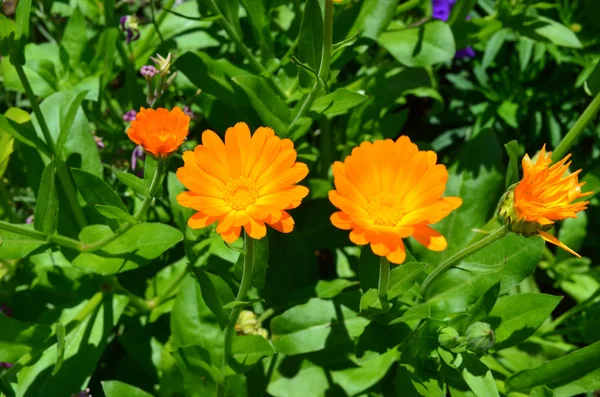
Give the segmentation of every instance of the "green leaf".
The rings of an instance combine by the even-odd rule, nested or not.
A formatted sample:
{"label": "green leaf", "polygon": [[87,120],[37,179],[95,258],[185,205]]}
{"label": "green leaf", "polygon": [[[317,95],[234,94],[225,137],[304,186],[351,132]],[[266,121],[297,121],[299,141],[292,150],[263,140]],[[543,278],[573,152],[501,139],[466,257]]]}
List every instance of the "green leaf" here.
{"label": "green leaf", "polygon": [[34,224],[35,229],[51,236],[57,229],[59,205],[56,184],[56,164],[53,159],[44,169],[38,193],[35,211]]}
{"label": "green leaf", "polygon": [[195,273],[199,283],[203,300],[217,318],[221,329],[225,329],[229,320],[229,314],[227,310],[224,306],[228,303],[234,301],[235,299],[231,289],[225,281],[219,277],[210,273],[197,269]]}
{"label": "green leaf", "polygon": [[598,361],[600,354],[600,341],[588,346],[580,349],[565,356],[549,361],[538,367],[521,371],[509,377],[506,381],[506,386],[509,391],[528,391],[537,386],[546,386],[552,388],[558,397],[576,395],[592,391],[600,388],[600,365]]}
{"label": "green leaf", "polygon": [[149,182],[144,179],[138,178],[137,176],[124,172],[114,172],[115,176],[123,183],[130,188],[136,193],[144,197],[147,197],[149,193],[149,186],[150,186]]}
{"label": "green leaf", "polygon": [[514,234],[508,235],[461,261],[460,268],[466,270],[476,273],[497,272],[502,268],[502,281],[501,294],[508,292],[512,287],[522,281],[535,270],[540,260],[544,246],[543,240],[538,237],[525,237]]}
{"label": "green leaf", "polygon": [[343,290],[347,288],[358,284],[357,282],[346,279],[337,278],[333,280],[319,280],[316,286],[315,291],[318,297],[324,299],[329,299],[334,297],[340,294]]}
{"label": "green leaf", "polygon": [[[87,316],[66,335],[64,350],[64,362],[56,375],[52,376],[52,370],[58,358],[58,351],[57,344],[48,347],[34,364],[23,368],[17,373],[18,385],[16,397],[35,396],[69,396],[75,391],[79,391],[89,380],[90,375],[95,371],[99,360],[129,300],[126,296],[109,294],[104,297],[99,307]],[[81,311],[88,302],[84,301],[79,307],[77,311]]]}
{"label": "green leaf", "polygon": [[[29,114],[21,109],[11,108],[6,112],[5,116],[0,115],[0,131],[10,135],[15,139],[31,147],[36,149],[45,154],[50,158],[52,155],[46,144],[37,135],[29,119]],[[20,122],[13,119],[16,116],[21,117],[26,115],[28,120]]]}
{"label": "green leaf", "polygon": [[463,378],[468,385],[470,389],[474,392],[477,397],[499,397],[499,393],[492,374],[489,368],[479,360],[476,354],[465,352],[461,353],[462,359],[462,363],[459,369]]}
{"label": "green leaf", "polygon": [[[304,12],[302,18],[298,39],[298,57],[300,61],[306,64],[312,69],[317,72],[319,71],[323,49],[323,18],[321,8],[318,0],[309,0],[305,3]],[[304,88],[314,85],[315,77],[303,70],[299,70],[300,86]]]}
{"label": "green leaf", "polygon": [[546,386],[538,386],[534,388],[533,388],[530,394],[530,397],[554,397],[556,396],[553,390],[550,389]]}
{"label": "green leaf", "polygon": [[351,309],[335,300],[322,300],[315,297],[304,304],[295,306],[271,320],[271,327],[272,341],[277,351],[287,355],[292,355],[318,351],[338,345],[349,342],[349,337],[357,337],[370,321],[357,315],[356,311]]}
{"label": "green leaf", "polygon": [[[10,232],[2,230],[0,237],[0,260],[19,259],[25,258],[32,252],[46,243],[45,241],[26,236],[22,234]],[[24,224],[19,226],[30,229],[33,229],[33,225]]]}
{"label": "green leaf", "polygon": [[394,0],[367,0],[362,3],[361,11],[352,30],[359,30],[363,33],[360,35],[376,41],[380,34],[384,32],[392,20],[393,20],[398,2]]}
{"label": "green leaf", "polygon": [[152,395],[138,388],[119,381],[113,380],[115,381],[105,381],[101,382],[103,391],[107,397],[152,397]]}
{"label": "green leaf", "polygon": [[100,214],[110,219],[114,219],[118,220],[122,222],[127,222],[133,224],[138,223],[137,219],[133,217],[130,213],[120,208],[114,206],[97,204],[95,208]]}
{"label": "green leaf", "polygon": [[362,365],[357,367],[353,367],[337,371],[332,371],[331,376],[333,383],[339,385],[345,392],[349,396],[356,396],[377,384],[388,372],[390,368],[398,359],[400,354],[395,348],[388,351],[373,359],[369,360]]}
{"label": "green leaf", "polygon": [[506,149],[509,159],[509,163],[507,168],[506,177],[505,187],[506,189],[519,181],[519,169],[520,159],[522,155],[521,149],[518,144],[517,140],[513,140],[503,145]]}
{"label": "green leaf", "polygon": [[273,356],[276,352],[272,345],[263,337],[258,335],[234,336],[232,343],[232,356],[235,363],[231,365],[239,372],[248,370],[255,364],[265,357]]}
{"label": "green leaf", "polygon": [[228,303],[223,306],[223,309],[228,310],[234,309],[240,307],[247,307],[251,306],[256,303],[262,302],[265,300],[258,298],[257,299],[253,299],[245,301],[241,301],[235,300]]}
{"label": "green leaf", "polygon": [[7,133],[3,133],[0,128],[0,178],[2,178],[8,166],[10,156],[14,150],[14,138]]}
{"label": "green leaf", "polygon": [[587,92],[590,96],[596,96],[600,91],[600,60],[599,60],[587,79],[585,83],[585,87]]}
{"label": "green leaf", "polygon": [[374,254],[369,245],[361,247],[359,262],[359,275],[361,290],[364,293],[373,288],[376,289],[378,285],[380,263],[381,257]]}
{"label": "green leaf", "polygon": [[[68,134],[68,139],[65,140],[63,152],[60,155],[70,167],[78,168],[101,177],[103,170],[98,149],[92,133],[91,127],[81,106],[75,109],[75,115]],[[49,96],[42,102],[40,106],[54,142],[57,142],[63,128],[67,127],[67,122],[72,116],[68,115],[73,111],[72,104],[79,96],[79,91],[73,90],[67,91],[59,91]],[[38,126],[37,120],[34,115],[31,115],[37,130],[41,132],[41,130]]]}
{"label": "green leaf", "polygon": [[70,105],[66,114],[65,118],[61,120],[61,127],[59,136],[56,145],[56,153],[62,154],[64,146],[74,121],[76,115],[80,107],[80,106],[88,91],[80,91],[77,95],[73,101]]}
{"label": "green leaf", "polygon": [[[104,275],[114,274],[138,268],[147,264],[152,260],[158,257],[183,239],[182,233],[178,230],[165,224],[155,223],[141,223],[135,225],[100,250],[93,252],[84,252],[78,255],[71,263],[75,266],[96,273]],[[85,244],[91,244],[113,234],[108,226],[100,225],[94,225],[84,228],[81,232],[79,238]]]}
{"label": "green leaf", "polygon": [[562,298],[544,294],[527,293],[522,294],[500,297],[486,320],[494,330],[496,338],[496,343],[493,350],[501,350],[522,342],[532,335],[550,315]]}
{"label": "green leaf", "polygon": [[[252,258],[253,263],[252,280],[252,285],[259,289],[264,288],[269,258],[269,245],[268,238],[266,235],[264,238],[257,240],[253,240],[253,245]],[[234,267],[234,272],[237,278],[241,281],[243,271],[244,261],[246,257],[245,254],[239,256]]]}
{"label": "green leaf", "polygon": [[261,118],[264,123],[274,129],[277,135],[282,137],[286,137],[288,133],[288,127],[291,122],[291,115],[288,107],[282,99],[277,96],[262,78],[256,76],[246,75],[241,75],[231,79],[244,90],[249,98],[251,104]]}
{"label": "green leaf", "polygon": [[329,118],[344,114],[345,114],[351,109],[363,103],[369,96],[344,88],[340,88],[333,92],[320,97],[316,100],[311,108],[311,111],[327,116]]}
{"label": "green leaf", "polygon": [[118,195],[103,179],[89,172],[79,169],[72,169],[72,174],[76,185],[81,195],[91,208],[96,208],[96,205],[103,205],[116,207],[127,213],[127,209]]}
{"label": "green leaf", "polygon": [[396,373],[394,381],[396,395],[406,397],[417,397],[421,396],[426,397],[441,396],[445,396],[444,385],[437,374],[417,368],[413,365],[401,362]]}
{"label": "green leaf", "polygon": [[260,45],[261,57],[265,61],[273,57],[273,40],[270,28],[271,16],[267,7],[266,1],[241,0],[248,15],[253,34],[258,45]]}
{"label": "green leaf", "polygon": [[65,50],[69,58],[69,64],[76,67],[79,63],[88,43],[86,39],[86,22],[84,16],[79,7],[76,6],[71,15],[65,27],[63,35],[60,43],[61,47]]}
{"label": "green leaf", "polygon": [[582,48],[582,45],[575,33],[567,27],[551,19],[541,16],[537,16],[537,17],[528,21],[521,27],[517,27],[517,32],[530,38],[537,41],[548,42],[560,46],[574,48]]}
{"label": "green leaf", "polygon": [[29,36],[29,25],[32,0],[20,0],[17,5],[16,15],[15,19],[16,27],[16,33],[15,37],[18,41],[24,35],[25,39]]}
{"label": "green leaf", "polygon": [[0,315],[0,362],[15,362],[24,355],[35,349],[41,348],[50,338],[52,334],[52,329],[48,326],[24,322],[2,315]]}
{"label": "green leaf", "polygon": [[389,30],[381,34],[378,40],[379,44],[387,50],[397,60],[405,66],[414,67],[426,67],[452,60],[456,51],[453,33],[449,26],[445,23],[441,21],[434,21],[415,28],[409,28],[398,30]]}
{"label": "green leaf", "polygon": [[586,184],[582,191],[587,192],[592,192],[591,196],[586,197],[586,200],[588,200],[595,195],[600,192],[600,167],[596,167],[591,170],[585,174],[581,181],[586,183]]}
{"label": "green leaf", "polygon": [[[588,219],[586,212],[582,212],[578,213],[576,218],[568,218],[561,222],[560,228],[557,236],[559,240],[573,250],[577,252],[582,246],[587,234]],[[571,254],[561,249],[557,250],[555,259],[557,264],[558,263],[563,260],[573,258]]]}
{"label": "green leaf", "polygon": [[481,65],[482,68],[485,69],[490,66],[496,57],[502,46],[507,36],[507,30],[501,30],[493,34],[487,42]]}
{"label": "green leaf", "polygon": [[371,288],[362,295],[360,302],[360,310],[359,314],[362,316],[370,316],[377,315],[385,313],[389,310],[389,304],[380,300],[377,289]]}
{"label": "green leaf", "polygon": [[391,270],[390,275],[390,280],[388,292],[388,299],[392,299],[403,294],[413,286],[419,276],[427,266],[425,263],[413,262],[407,262]]}
{"label": "green leaf", "polygon": [[52,374],[54,376],[58,373],[61,367],[64,360],[65,340],[65,335],[66,331],[64,325],[58,321],[55,325],[55,332],[57,339],[57,360],[53,369]]}

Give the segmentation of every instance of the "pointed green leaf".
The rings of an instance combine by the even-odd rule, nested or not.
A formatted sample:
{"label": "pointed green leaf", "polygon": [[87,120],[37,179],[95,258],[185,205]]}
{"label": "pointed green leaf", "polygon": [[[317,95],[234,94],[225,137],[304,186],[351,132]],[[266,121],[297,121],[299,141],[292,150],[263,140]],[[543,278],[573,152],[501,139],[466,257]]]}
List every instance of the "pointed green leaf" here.
{"label": "pointed green leaf", "polygon": [[38,194],[36,205],[34,221],[34,228],[37,230],[49,235],[53,234],[57,229],[58,223],[58,214],[59,206],[56,185],[56,164],[53,159],[45,168],[43,172]]}

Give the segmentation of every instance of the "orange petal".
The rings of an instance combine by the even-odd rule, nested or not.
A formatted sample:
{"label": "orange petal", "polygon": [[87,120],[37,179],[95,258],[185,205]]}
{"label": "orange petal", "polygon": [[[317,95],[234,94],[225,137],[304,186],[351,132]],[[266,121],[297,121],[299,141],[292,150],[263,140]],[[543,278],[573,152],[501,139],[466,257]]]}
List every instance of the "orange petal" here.
{"label": "orange petal", "polygon": [[266,236],[266,227],[264,222],[258,222],[251,218],[250,218],[248,223],[244,225],[244,229],[249,236],[254,239],[260,239]]}
{"label": "orange petal", "polygon": [[363,245],[368,244],[368,240],[366,238],[366,234],[364,230],[360,228],[356,228],[352,230],[351,231],[349,235],[350,240],[355,244],[359,245]]}
{"label": "orange petal", "polygon": [[425,225],[416,226],[412,236],[421,244],[427,248],[433,251],[444,251],[447,247],[447,242],[443,235],[442,235],[437,231]]}
{"label": "orange petal", "polygon": [[282,215],[280,220],[279,221],[274,223],[270,223],[270,227],[271,226],[276,230],[283,233],[289,233],[293,231],[294,225],[294,221],[292,217],[285,211],[281,211]]}
{"label": "orange petal", "polygon": [[234,225],[236,217],[236,212],[234,211],[229,211],[223,218],[219,220],[219,223],[216,229],[217,233],[223,234],[229,230],[234,227]]}
{"label": "orange petal", "polygon": [[191,216],[188,220],[188,225],[190,228],[197,229],[204,228],[210,225],[219,219],[219,217],[205,215],[205,214],[201,212],[197,212],[197,213]]}
{"label": "orange petal", "polygon": [[392,263],[396,264],[400,264],[404,262],[406,258],[406,251],[403,243],[401,239],[399,243],[385,256]]}
{"label": "orange petal", "polygon": [[543,231],[538,231],[539,235],[546,241],[555,245],[561,248],[575,256],[579,258],[581,258],[581,256],[577,253],[571,249],[554,236],[548,233]]}
{"label": "orange petal", "polygon": [[353,223],[349,216],[345,213],[340,211],[336,212],[335,212],[331,215],[330,219],[333,225],[338,228],[344,230],[349,230],[353,228]]}
{"label": "orange petal", "polygon": [[220,234],[222,238],[225,242],[230,243],[230,244],[236,241],[239,237],[241,232],[241,228],[239,227],[232,227],[232,228],[225,232]]}

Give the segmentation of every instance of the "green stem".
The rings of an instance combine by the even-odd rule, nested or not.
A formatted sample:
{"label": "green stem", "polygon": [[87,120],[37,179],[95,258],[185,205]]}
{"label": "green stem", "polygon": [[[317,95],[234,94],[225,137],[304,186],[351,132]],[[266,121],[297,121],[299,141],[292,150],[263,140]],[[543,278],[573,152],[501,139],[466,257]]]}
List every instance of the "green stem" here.
{"label": "green stem", "polygon": [[278,93],[283,98],[287,98],[287,94],[268,72],[267,70],[258,60],[244,43],[238,35],[235,29],[223,15],[215,1],[216,0],[210,0],[208,4],[211,10],[215,15],[220,16],[218,21],[227,33],[230,39],[234,42],[236,47],[248,61],[251,67],[256,74],[260,74],[266,77],[271,85]]}
{"label": "green stem", "polygon": [[150,312],[151,308],[147,301],[134,294],[126,288],[121,285],[116,277],[112,277],[107,279],[108,282],[115,291],[121,292],[129,297],[130,303],[138,309],[143,313]]}
{"label": "green stem", "polygon": [[290,130],[297,122],[297,121],[307,113],[314,102],[318,98],[321,88],[319,81],[320,80],[326,81],[327,77],[329,74],[332,52],[332,41],[333,19],[333,0],[326,0],[325,3],[324,30],[323,49],[320,66],[319,67],[318,78],[314,85],[312,90],[306,97],[295,116],[290,125]]}
{"label": "green stem", "polygon": [[0,230],[4,230],[29,237],[37,240],[49,242],[78,251],[81,251],[83,246],[79,241],[60,235],[56,235],[48,236],[45,234],[36,230],[27,228],[21,225],[17,225],[2,221],[0,221]]}
{"label": "green stem", "polygon": [[477,251],[491,244],[507,235],[510,232],[506,226],[502,226],[482,239],[470,245],[452,256],[433,270],[424,281],[421,287],[421,293],[425,296],[429,286],[435,279],[445,272],[459,263],[463,259],[471,255]]}
{"label": "green stem", "polygon": [[34,113],[36,117],[45,139],[46,143],[50,149],[50,151],[56,155],[55,151],[55,147],[53,139],[41,110],[31,86],[26,75],[24,71],[23,66],[16,62],[14,66],[16,70],[21,83],[29,100]]}
{"label": "green stem", "polygon": [[563,158],[568,153],[570,149],[583,132],[585,127],[589,124],[600,109],[600,92],[599,92],[578,119],[567,134],[564,137],[552,153],[552,160],[555,162]]}
{"label": "green stem", "polygon": [[155,297],[150,301],[149,305],[153,308],[157,307],[167,299],[171,296],[178,287],[181,284],[188,274],[188,268],[186,268],[178,277],[173,283],[167,290],[166,292],[161,295]]}
{"label": "green stem", "polygon": [[71,208],[79,227],[82,228],[87,225],[87,221],[77,199],[77,191],[66,167],[62,165],[62,154],[56,152],[56,148],[53,139],[35,95],[22,66],[17,62],[15,66],[18,76],[23,86],[44,137],[46,144],[55,157],[61,164],[58,168],[58,176],[64,189]]}
{"label": "green stem", "polygon": [[156,45],[155,36],[157,33],[159,28],[168,14],[165,10],[170,9],[174,6],[175,0],[169,0],[162,6],[163,10],[158,16],[154,24],[155,29],[148,32],[148,34],[143,35],[143,36],[139,43],[136,47],[136,51],[134,53],[134,59],[138,58],[145,53],[146,49],[151,45]]}
{"label": "green stem", "polygon": [[[254,268],[254,240],[245,233],[244,239],[245,247],[244,263],[241,283],[236,298],[237,301],[244,301],[251,286],[251,282]],[[231,311],[228,323],[225,330],[224,347],[223,362],[222,360],[221,371],[224,376],[231,352],[233,335],[235,331],[235,327],[240,313],[242,311],[242,307],[237,307]],[[222,384],[218,383],[217,386],[217,397],[225,397],[226,383],[224,379]]]}
{"label": "green stem", "polygon": [[401,14],[409,11],[419,6],[422,2],[422,0],[410,0],[406,2],[397,6],[395,15],[397,16]]}
{"label": "green stem", "polygon": [[380,268],[378,286],[378,295],[383,308],[388,306],[388,293],[390,273],[390,264],[388,259],[383,255],[380,260]]}

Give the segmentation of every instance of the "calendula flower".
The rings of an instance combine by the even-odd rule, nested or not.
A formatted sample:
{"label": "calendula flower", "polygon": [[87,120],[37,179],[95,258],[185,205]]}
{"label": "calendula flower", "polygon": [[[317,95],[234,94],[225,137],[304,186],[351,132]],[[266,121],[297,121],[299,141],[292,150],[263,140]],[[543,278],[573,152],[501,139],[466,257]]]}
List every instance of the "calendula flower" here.
{"label": "calendula flower", "polygon": [[297,153],[291,140],[278,138],[272,129],[264,127],[258,128],[252,136],[247,125],[242,122],[227,130],[224,143],[215,132],[207,130],[202,133],[202,144],[197,146],[194,151],[188,151],[183,154],[184,166],[178,169],[177,177],[189,191],[178,194],[177,202],[184,207],[192,208],[198,212],[189,219],[188,224],[191,228],[203,228],[218,221],[216,230],[226,242],[231,243],[238,239],[242,227],[251,238],[260,239],[266,235],[266,224],[283,233],[292,232],[294,225],[294,221],[287,211],[300,205],[301,201],[308,193],[307,187],[295,185],[309,174],[306,164],[296,162]]}
{"label": "calendula flower", "polygon": [[365,142],[353,149],[352,153],[342,162],[336,162],[333,166],[334,181],[336,189],[329,192],[329,200],[340,210],[331,216],[332,224],[341,229],[350,230],[350,240],[359,245],[370,244],[374,253],[380,256],[385,256],[390,262],[399,264],[404,261],[406,254],[402,239],[411,236],[430,250],[441,251],[447,247],[446,239],[429,225],[438,222],[463,203],[459,197],[442,197],[448,177],[448,173],[444,165],[436,164],[437,156],[434,151],[419,151],[407,136],[402,136],[396,141],[388,140],[380,140],[373,143]]}
{"label": "calendula flower", "polygon": [[146,109],[142,107],[127,132],[129,138],[135,143],[142,146],[145,151],[150,153],[156,157],[165,157],[175,151],[184,141],[188,135],[190,118],[177,106],[170,111],[164,108],[152,109]]}
{"label": "calendula flower", "polygon": [[501,200],[499,206],[499,216],[513,232],[527,236],[538,235],[547,241],[560,247],[578,257],[579,255],[555,237],[547,232],[556,221],[568,218],[576,218],[578,212],[586,209],[588,201],[574,201],[590,194],[592,192],[582,193],[580,188],[586,183],[579,183],[578,176],[581,170],[569,174],[568,171],[570,154],[552,166],[551,152],[546,152],[545,144],[534,163],[526,153],[522,161],[523,178],[520,182],[510,187]]}

